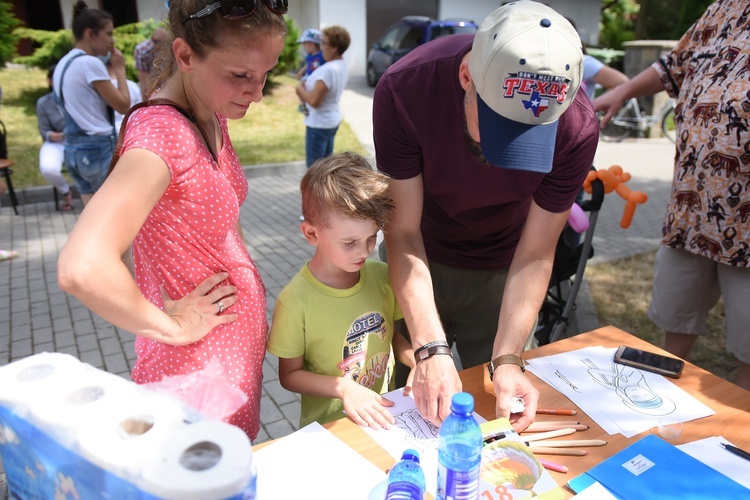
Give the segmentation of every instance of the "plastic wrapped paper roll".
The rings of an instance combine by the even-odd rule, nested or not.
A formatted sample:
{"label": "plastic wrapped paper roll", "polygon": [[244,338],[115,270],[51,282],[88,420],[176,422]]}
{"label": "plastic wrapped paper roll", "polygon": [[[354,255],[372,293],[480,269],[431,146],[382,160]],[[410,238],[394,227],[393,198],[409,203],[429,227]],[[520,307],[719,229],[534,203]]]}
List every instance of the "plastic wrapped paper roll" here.
{"label": "plastic wrapped paper roll", "polygon": [[88,418],[78,425],[77,442],[81,454],[90,461],[103,468],[126,478],[133,480],[139,475],[146,460],[153,456],[165,438],[187,423],[188,413],[180,402],[155,393],[139,386],[136,392],[136,397],[124,404],[116,404],[108,411],[99,412],[95,419]]}
{"label": "plastic wrapped paper roll", "polygon": [[76,357],[66,354],[45,352],[16,361],[0,368],[0,403],[9,406],[21,404],[30,406],[34,401],[45,401],[57,394],[67,386],[82,376],[84,372],[84,366]]}
{"label": "plastic wrapped paper roll", "polygon": [[250,440],[244,432],[235,426],[218,421],[201,421],[185,426],[167,437],[159,448],[144,465],[140,487],[144,491],[159,497],[186,500],[199,500],[222,499],[234,496],[244,492],[249,488],[255,476]]}
{"label": "plastic wrapped paper roll", "polygon": [[137,397],[137,386],[121,377],[98,370],[87,365],[82,365],[84,368],[81,375],[57,390],[55,394],[43,401],[35,401],[31,406],[31,419],[42,429],[53,435],[64,446],[73,446],[80,428],[91,426],[90,422],[97,422],[115,415],[124,413],[128,407]]}

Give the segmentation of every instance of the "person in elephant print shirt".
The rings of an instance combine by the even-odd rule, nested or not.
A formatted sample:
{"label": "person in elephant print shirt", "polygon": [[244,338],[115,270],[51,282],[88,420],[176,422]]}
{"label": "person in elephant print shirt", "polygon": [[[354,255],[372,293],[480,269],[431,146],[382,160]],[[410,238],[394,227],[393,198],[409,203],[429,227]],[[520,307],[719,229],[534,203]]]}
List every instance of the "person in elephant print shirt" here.
{"label": "person in elephant print shirt", "polygon": [[648,95],[664,90],[676,100],[675,122],[677,138],[671,198],[663,225],[661,246],[657,255],[649,318],[666,331],[665,349],[681,357],[688,355],[698,335],[704,331],[708,311],[722,295],[725,305],[728,350],[736,357],[738,368],[737,384],[750,391],[750,336],[746,326],[750,321],[750,309],[744,303],[750,289],[750,163],[750,137],[748,121],[750,110],[750,4],[740,0],[717,0],[706,11],[682,37],[673,49],[630,81],[604,94],[594,101],[595,110],[605,112],[602,122],[606,123],[626,98]]}

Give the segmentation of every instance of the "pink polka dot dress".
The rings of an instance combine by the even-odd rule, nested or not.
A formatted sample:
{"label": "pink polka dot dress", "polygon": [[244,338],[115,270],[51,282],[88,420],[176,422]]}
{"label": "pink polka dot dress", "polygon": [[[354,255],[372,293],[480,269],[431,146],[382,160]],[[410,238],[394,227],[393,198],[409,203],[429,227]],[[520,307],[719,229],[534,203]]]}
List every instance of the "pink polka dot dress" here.
{"label": "pink polka dot dress", "polygon": [[172,175],[169,186],[148,217],[133,243],[136,283],[149,301],[163,308],[160,285],[173,300],[184,296],[211,275],[224,271],[229,273],[228,283],[237,287],[238,302],[227,310],[238,315],[237,321],[217,327],[202,340],[186,346],[172,346],[142,337],[136,337],[135,346],[137,358],[131,377],[137,383],[157,382],[167,375],[187,374],[203,368],[214,357],[220,358],[229,381],[247,394],[250,400],[227,421],[241,428],[255,441],[259,428],[262,369],[267,331],[265,290],[261,277],[236,228],[240,207],[247,195],[248,183],[228,135],[226,118],[219,117],[223,141],[217,164],[189,121],[171,106],[148,106],[134,112],[130,119],[123,144],[123,152],[131,148],[143,148],[155,153],[165,161]]}

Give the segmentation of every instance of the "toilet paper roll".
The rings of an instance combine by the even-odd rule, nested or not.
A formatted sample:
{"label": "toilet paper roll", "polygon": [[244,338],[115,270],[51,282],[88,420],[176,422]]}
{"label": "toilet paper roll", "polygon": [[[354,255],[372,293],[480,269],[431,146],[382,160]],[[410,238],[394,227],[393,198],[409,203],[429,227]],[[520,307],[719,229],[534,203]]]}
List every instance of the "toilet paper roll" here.
{"label": "toilet paper roll", "polygon": [[30,407],[32,420],[41,428],[52,435],[65,446],[72,446],[80,429],[90,425],[91,421],[99,421],[112,412],[123,411],[129,401],[136,399],[137,385],[120,377],[83,364],[81,374],[44,401],[35,401]]}
{"label": "toilet paper roll", "polygon": [[158,450],[144,466],[139,487],[146,492],[163,498],[189,500],[223,499],[243,492],[255,474],[250,440],[244,432],[237,427],[220,421],[204,420],[182,427],[164,440]]}
{"label": "toilet paper roll", "polygon": [[34,401],[44,401],[57,394],[63,388],[82,375],[84,366],[77,358],[68,354],[43,352],[11,363],[0,368],[0,404],[11,406],[17,404],[31,405]]}
{"label": "toilet paper roll", "polygon": [[135,397],[127,402],[118,402],[110,407],[108,411],[102,411],[94,418],[88,418],[77,425],[77,443],[80,454],[93,463],[126,479],[134,480],[138,477],[145,462],[157,452],[156,448],[170,435],[185,424],[188,414],[184,406],[178,401],[137,386]]}

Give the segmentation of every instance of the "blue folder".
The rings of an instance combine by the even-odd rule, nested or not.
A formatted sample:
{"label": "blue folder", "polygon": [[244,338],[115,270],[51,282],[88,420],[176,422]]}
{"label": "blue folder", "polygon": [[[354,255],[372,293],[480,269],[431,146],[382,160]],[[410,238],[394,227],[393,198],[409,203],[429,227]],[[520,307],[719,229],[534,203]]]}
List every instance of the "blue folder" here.
{"label": "blue folder", "polygon": [[568,485],[576,494],[595,482],[599,482],[617,497],[626,500],[647,498],[651,500],[704,500],[710,498],[750,498],[750,490],[744,486],[696,459],[669,443],[653,435],[648,435],[607,459],[587,472],[569,481]]}

